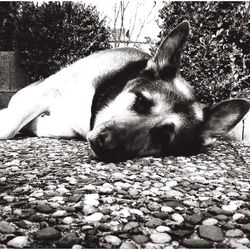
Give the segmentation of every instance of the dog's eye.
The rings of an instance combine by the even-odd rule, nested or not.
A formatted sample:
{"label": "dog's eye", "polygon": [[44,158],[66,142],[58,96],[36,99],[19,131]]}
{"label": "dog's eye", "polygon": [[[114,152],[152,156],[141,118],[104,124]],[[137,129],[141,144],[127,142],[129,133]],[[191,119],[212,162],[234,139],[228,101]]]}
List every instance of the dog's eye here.
{"label": "dog's eye", "polygon": [[140,92],[137,92],[135,93],[136,97],[135,102],[133,106],[133,108],[137,113],[142,114],[146,114],[150,112],[150,109],[153,105],[153,100],[149,99],[146,97]]}

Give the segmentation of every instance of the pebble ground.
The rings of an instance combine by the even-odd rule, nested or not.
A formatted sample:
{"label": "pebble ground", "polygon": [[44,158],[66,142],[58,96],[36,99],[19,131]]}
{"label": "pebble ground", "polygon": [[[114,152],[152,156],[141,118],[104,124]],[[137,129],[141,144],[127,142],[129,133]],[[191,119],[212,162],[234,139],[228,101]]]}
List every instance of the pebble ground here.
{"label": "pebble ground", "polygon": [[58,140],[43,138],[18,138],[14,140],[0,142],[0,248],[131,248],[250,248],[250,148],[241,144],[225,142],[218,142],[216,146],[205,153],[190,157],[140,158],[114,164],[110,163],[98,162],[85,142],[73,140]]}

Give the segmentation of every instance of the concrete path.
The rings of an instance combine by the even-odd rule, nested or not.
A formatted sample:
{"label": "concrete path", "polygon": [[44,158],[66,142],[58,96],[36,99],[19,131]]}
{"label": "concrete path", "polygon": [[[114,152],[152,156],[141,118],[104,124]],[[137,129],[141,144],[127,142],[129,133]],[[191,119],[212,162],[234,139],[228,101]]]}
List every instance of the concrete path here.
{"label": "concrete path", "polygon": [[44,138],[18,138],[0,142],[0,248],[32,248],[115,249],[150,249],[217,248],[250,248],[249,236],[250,232],[250,147],[237,142],[227,142],[219,141],[204,153],[189,157],[169,157],[157,158],[151,157],[137,158],[117,163],[106,163],[97,161],[86,142],[74,140],[60,140]]}

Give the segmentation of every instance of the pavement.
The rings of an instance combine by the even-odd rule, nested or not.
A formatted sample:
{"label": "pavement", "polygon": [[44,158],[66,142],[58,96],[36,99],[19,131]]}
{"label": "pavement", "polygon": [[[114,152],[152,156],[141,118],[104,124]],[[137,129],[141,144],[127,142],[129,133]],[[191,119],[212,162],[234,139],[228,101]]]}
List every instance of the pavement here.
{"label": "pavement", "polygon": [[97,161],[86,142],[74,140],[59,140],[44,138],[17,138],[16,140],[0,141],[0,248],[127,248],[131,249],[142,248],[250,248],[250,147],[238,142],[220,141],[206,152],[196,156],[186,157],[172,157],[156,158],[152,157],[138,158],[118,163],[106,163]]}

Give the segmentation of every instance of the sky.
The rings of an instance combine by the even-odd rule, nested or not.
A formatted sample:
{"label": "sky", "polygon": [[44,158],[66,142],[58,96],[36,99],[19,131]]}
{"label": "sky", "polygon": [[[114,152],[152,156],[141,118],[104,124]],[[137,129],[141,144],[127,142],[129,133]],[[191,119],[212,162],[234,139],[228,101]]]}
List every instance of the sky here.
{"label": "sky", "polygon": [[[158,0],[157,1],[151,0],[124,0],[125,4],[128,4],[125,14],[125,28],[132,30],[133,23],[135,23],[135,27],[132,36],[133,39],[136,39],[141,27],[142,23],[145,22],[144,28],[142,29],[141,34],[138,39],[138,41],[144,41],[144,37],[149,37],[154,40],[157,39],[157,35],[159,34],[160,30],[158,26],[156,21],[158,17],[158,11],[163,7],[163,2]],[[108,25],[112,26],[114,18],[114,12],[115,4],[119,6],[120,0],[82,0],[83,3],[95,5],[103,18],[106,16],[106,20]]]}

